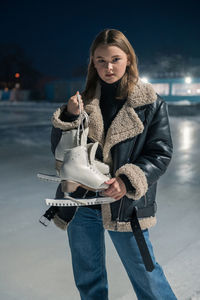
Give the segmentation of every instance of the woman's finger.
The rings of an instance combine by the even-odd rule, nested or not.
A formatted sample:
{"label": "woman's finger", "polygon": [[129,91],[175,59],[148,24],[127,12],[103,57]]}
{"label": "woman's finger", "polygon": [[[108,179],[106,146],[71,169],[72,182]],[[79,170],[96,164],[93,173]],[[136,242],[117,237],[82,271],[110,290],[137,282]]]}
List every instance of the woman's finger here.
{"label": "woman's finger", "polygon": [[77,95],[77,92],[75,95],[71,96],[71,97],[68,102],[67,106],[68,108],[68,112],[73,114],[75,115],[79,115],[80,113],[80,112],[79,108],[81,108],[81,110],[84,110],[84,107],[83,102],[81,96],[80,97],[80,107],[79,107],[79,103]]}

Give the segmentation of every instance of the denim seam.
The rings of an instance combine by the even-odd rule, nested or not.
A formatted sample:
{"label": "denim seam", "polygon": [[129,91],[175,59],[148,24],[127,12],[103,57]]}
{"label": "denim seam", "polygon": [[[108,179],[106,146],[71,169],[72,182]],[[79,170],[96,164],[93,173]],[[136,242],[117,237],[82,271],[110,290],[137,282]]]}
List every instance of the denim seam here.
{"label": "denim seam", "polygon": [[[105,243],[104,234],[104,230],[103,228],[102,234],[103,236],[101,240],[101,247],[102,251],[100,252],[102,253],[101,257],[102,255],[101,260],[102,260],[101,263],[102,271],[101,269],[102,276],[102,280],[104,284],[106,282],[105,271],[105,265],[104,267],[105,261]],[[104,289],[104,299],[108,299],[105,297],[107,297],[107,293]]]}

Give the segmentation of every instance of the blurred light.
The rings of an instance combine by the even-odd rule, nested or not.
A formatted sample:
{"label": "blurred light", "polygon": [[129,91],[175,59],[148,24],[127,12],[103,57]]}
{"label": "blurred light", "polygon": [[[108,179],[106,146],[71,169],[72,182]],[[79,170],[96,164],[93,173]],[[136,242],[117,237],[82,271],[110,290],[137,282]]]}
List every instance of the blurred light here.
{"label": "blurred light", "polygon": [[189,122],[185,121],[187,122],[183,122],[181,132],[181,150],[185,150],[184,151],[188,150],[192,148],[192,144],[194,143],[194,129],[193,125]]}
{"label": "blurred light", "polygon": [[141,80],[142,82],[147,83],[149,82],[149,79],[146,77],[142,77]]}
{"label": "blurred light", "polygon": [[20,84],[18,83],[16,83],[15,86],[15,88],[20,88]]}
{"label": "blurred light", "polygon": [[19,78],[20,77],[20,73],[15,73],[15,78]]}
{"label": "blurred light", "polygon": [[185,77],[185,83],[190,84],[192,82],[192,78],[190,77]]}
{"label": "blurred light", "polygon": [[191,89],[188,89],[187,92],[189,95],[191,93]]}
{"label": "blurred light", "polygon": [[9,90],[6,86],[4,89],[4,91],[8,91]]}
{"label": "blurred light", "polygon": [[197,89],[196,92],[199,93],[200,93],[200,89]]}

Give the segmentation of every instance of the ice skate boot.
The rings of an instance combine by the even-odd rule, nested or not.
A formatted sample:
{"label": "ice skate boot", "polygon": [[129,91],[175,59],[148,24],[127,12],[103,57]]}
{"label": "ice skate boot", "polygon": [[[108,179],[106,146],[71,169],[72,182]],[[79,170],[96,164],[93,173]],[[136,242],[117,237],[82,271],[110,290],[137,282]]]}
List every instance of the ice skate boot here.
{"label": "ice skate boot", "polygon": [[[53,182],[57,183],[61,181],[59,174],[61,167],[63,163],[65,151],[69,149],[71,149],[80,145],[86,145],[87,143],[87,139],[89,130],[88,123],[88,116],[86,112],[82,111],[79,117],[79,125],[77,129],[70,130],[66,131],[62,131],[62,135],[61,138],[56,147],[55,152],[56,165],[55,166],[57,175],[53,175],[42,173],[38,173],[37,176],[41,180]],[[82,130],[81,128],[82,125]]]}
{"label": "ice skate boot", "polygon": [[[60,170],[62,166],[64,158],[64,153],[68,150],[73,148],[77,146],[77,130],[71,130],[73,131],[68,132],[70,131],[63,132],[62,136],[59,142],[55,152],[56,164],[56,171],[57,175],[51,175],[43,173],[38,173],[37,176],[40,179],[45,181],[49,181],[53,182],[58,183],[61,181],[60,174]],[[84,133],[81,134],[80,144],[87,147],[89,162],[91,165],[96,166],[96,167],[101,173],[109,176],[109,166],[106,164],[96,159],[95,158],[96,151],[98,146],[98,142],[94,143],[91,143],[87,144],[87,142],[88,128],[86,128]]]}
{"label": "ice skate boot", "polygon": [[88,155],[90,164],[95,165],[101,173],[106,175],[109,174],[109,166],[106,164],[96,159],[95,158],[96,153],[98,146],[98,142],[92,143],[87,144],[87,141],[89,129],[88,127],[81,132],[80,133],[80,139],[78,138],[79,132],[78,134],[78,130],[64,131],[55,151],[56,165],[56,169],[58,176],[62,165],[64,160],[64,156],[66,151],[80,145],[83,146],[87,146]]}
{"label": "ice skate boot", "polygon": [[[89,129],[88,127],[81,132],[80,132],[76,129],[75,129],[68,131],[63,131],[62,134],[61,138],[55,150],[55,159],[61,162],[63,162],[65,153],[66,150],[71,149],[78,146],[79,145],[83,145],[83,146],[87,144],[87,140]],[[78,135],[80,134],[80,138]]]}
{"label": "ice skate boot", "polygon": [[[70,193],[76,190],[78,186],[82,185],[81,186],[88,190],[102,190],[107,189],[109,185],[103,183],[111,178],[103,174],[99,171],[95,164],[90,164],[88,156],[87,146],[79,146],[72,149],[66,151],[63,164],[60,171],[60,176],[63,183],[64,184],[63,191]],[[93,147],[94,147],[94,152],[97,147],[98,143],[95,143]],[[93,154],[89,157],[93,157]]]}
{"label": "ice skate boot", "polygon": [[61,138],[56,148],[55,153],[56,164],[55,166],[57,175],[53,175],[42,173],[38,173],[37,176],[41,180],[53,182],[57,183],[61,181],[61,179],[59,175],[60,170],[63,163],[65,151],[72,148],[76,147],[80,144],[85,145],[87,144],[87,137],[89,129],[90,128],[86,128],[83,132],[80,133],[80,142],[78,137],[79,131],[76,129],[68,131],[63,131],[62,134]]}

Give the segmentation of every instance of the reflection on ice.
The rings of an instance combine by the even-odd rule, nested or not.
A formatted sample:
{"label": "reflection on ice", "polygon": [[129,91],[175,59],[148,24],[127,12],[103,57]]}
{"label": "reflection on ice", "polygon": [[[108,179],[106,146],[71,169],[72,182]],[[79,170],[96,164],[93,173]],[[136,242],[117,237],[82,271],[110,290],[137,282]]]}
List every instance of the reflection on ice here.
{"label": "reflection on ice", "polygon": [[176,181],[182,184],[189,183],[189,182],[194,183],[195,181],[196,172],[191,164],[190,159],[188,154],[185,155],[184,154],[179,165],[178,163],[177,166],[175,170]]}
{"label": "reflection on ice", "polygon": [[200,143],[199,145],[200,136],[199,125],[200,121],[199,117],[185,117],[179,118],[171,118],[170,123],[171,121],[172,137],[174,146],[174,150],[172,159],[172,163],[170,167],[173,175],[173,182],[180,184],[190,184],[190,186],[199,185],[199,149]]}
{"label": "reflection on ice", "polygon": [[193,124],[190,124],[192,123],[188,121],[184,121],[181,126],[182,126],[181,130],[180,131],[180,150],[185,151],[191,149],[193,145],[194,141],[194,133],[195,129]]}

